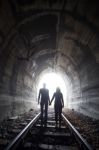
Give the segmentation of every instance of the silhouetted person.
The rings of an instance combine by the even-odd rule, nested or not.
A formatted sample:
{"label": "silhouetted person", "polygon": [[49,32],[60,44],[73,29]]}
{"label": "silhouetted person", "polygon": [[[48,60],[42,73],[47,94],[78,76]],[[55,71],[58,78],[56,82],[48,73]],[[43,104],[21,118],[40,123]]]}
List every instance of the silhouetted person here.
{"label": "silhouetted person", "polygon": [[[39,91],[38,101],[38,105],[40,101],[41,111],[41,125],[45,124],[46,125],[47,125],[47,121],[48,111],[48,101],[50,103],[49,95],[49,91],[50,90],[46,89],[46,84],[43,84],[43,89],[42,87]],[[44,108],[45,106],[45,110],[44,112]],[[44,117],[44,115],[45,115],[45,116]]]}
{"label": "silhouetted person", "polygon": [[64,105],[63,94],[61,92],[59,86],[58,88],[57,86],[56,91],[53,95],[52,100],[51,98],[51,102],[50,105],[52,102],[54,98],[55,100],[54,106],[55,112],[55,117],[56,125],[57,127],[58,117],[59,119],[59,126],[61,126],[61,119],[62,107],[64,107]]}

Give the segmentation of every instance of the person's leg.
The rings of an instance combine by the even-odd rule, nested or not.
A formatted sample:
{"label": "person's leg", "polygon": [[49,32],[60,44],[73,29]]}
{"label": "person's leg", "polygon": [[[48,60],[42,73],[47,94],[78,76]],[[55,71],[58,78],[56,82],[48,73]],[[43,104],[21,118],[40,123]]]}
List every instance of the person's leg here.
{"label": "person's leg", "polygon": [[41,126],[43,123],[43,108],[44,106],[45,105],[41,104]]}
{"label": "person's leg", "polygon": [[47,124],[48,112],[48,103],[46,103],[45,106],[45,122],[43,123]]}
{"label": "person's leg", "polygon": [[58,117],[57,108],[55,106],[55,115],[56,127],[57,125]]}
{"label": "person's leg", "polygon": [[59,127],[61,127],[61,123],[62,115],[61,117],[62,112],[62,108],[60,108],[59,113]]}

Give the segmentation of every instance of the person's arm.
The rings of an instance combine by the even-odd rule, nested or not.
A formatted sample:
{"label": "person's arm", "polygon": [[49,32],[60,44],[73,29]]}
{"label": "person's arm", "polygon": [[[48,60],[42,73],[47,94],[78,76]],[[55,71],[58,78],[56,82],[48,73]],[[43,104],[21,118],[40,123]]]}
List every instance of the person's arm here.
{"label": "person's arm", "polygon": [[51,104],[55,96],[55,93],[54,93],[50,103]]}
{"label": "person's arm", "polygon": [[41,91],[39,90],[38,100],[38,104],[39,104],[40,98]]}
{"label": "person's arm", "polygon": [[49,106],[51,104],[49,94],[49,89],[48,91],[48,96]]}
{"label": "person's arm", "polygon": [[62,102],[62,107],[64,107],[64,103],[63,94],[62,95],[62,100],[61,98]]}

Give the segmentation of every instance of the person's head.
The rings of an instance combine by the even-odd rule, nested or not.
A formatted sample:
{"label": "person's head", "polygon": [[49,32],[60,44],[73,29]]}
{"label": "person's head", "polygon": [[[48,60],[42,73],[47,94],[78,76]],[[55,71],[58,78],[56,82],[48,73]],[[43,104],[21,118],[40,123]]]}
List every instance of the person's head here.
{"label": "person's head", "polygon": [[46,88],[46,84],[44,82],[43,84],[43,88]]}
{"label": "person's head", "polygon": [[56,89],[56,92],[60,92],[60,88],[58,86]]}

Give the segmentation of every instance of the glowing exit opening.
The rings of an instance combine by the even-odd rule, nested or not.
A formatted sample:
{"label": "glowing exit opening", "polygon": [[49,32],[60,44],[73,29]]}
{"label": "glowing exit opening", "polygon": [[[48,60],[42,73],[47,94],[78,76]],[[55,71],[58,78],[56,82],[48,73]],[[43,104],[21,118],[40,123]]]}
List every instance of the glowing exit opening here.
{"label": "glowing exit opening", "polygon": [[67,91],[65,83],[62,77],[57,74],[53,73],[48,73],[44,75],[43,75],[38,84],[38,92],[36,93],[38,93],[40,88],[42,88],[44,82],[45,84],[46,82],[46,87],[47,87],[49,91],[50,99],[52,98],[53,94],[56,90],[56,89],[58,86],[63,94],[64,102],[65,105],[66,94],[67,96]]}

